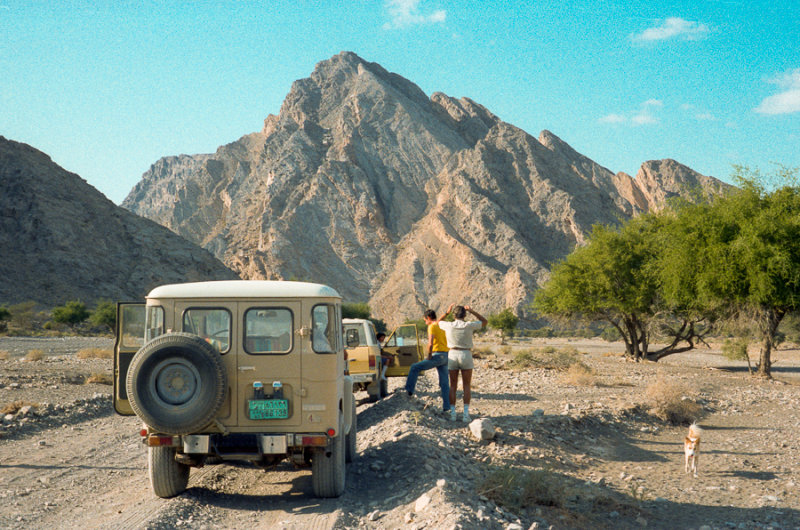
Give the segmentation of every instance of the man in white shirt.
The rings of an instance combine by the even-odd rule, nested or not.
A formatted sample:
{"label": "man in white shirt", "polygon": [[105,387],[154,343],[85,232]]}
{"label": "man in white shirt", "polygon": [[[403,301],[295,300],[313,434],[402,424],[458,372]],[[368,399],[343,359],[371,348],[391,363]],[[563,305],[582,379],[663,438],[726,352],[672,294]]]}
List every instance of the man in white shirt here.
{"label": "man in white shirt", "polygon": [[[464,406],[462,419],[465,423],[470,421],[469,406],[471,399],[471,385],[472,371],[474,366],[472,357],[473,341],[473,332],[486,327],[488,320],[468,306],[456,306],[452,303],[446,313],[441,316],[438,322],[439,326],[445,333],[449,349],[448,362],[450,385],[450,421],[456,421],[456,410],[455,406],[459,371],[462,377]],[[465,322],[467,311],[480,320]],[[442,320],[452,311],[455,319],[452,323]]]}

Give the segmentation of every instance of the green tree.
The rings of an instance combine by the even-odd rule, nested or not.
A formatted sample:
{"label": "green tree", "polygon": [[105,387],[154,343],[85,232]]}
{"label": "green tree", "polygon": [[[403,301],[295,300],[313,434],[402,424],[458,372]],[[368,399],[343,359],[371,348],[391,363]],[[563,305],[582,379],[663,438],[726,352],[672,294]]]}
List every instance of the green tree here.
{"label": "green tree", "polygon": [[5,321],[11,319],[11,313],[9,309],[4,306],[0,306],[0,332],[4,332],[7,331],[7,324]]}
{"label": "green tree", "polygon": [[67,324],[74,328],[77,325],[85,321],[90,315],[85,304],[79,301],[68,301],[65,305],[54,308],[52,313],[52,317],[55,322]]}
{"label": "green tree", "polygon": [[780,168],[774,173],[763,175],[758,171],[738,166],[733,176],[739,187],[737,191],[715,201],[710,208],[712,224],[701,233],[706,241],[704,262],[698,277],[697,290],[698,296],[729,307],[728,317],[746,321],[754,327],[759,336],[761,345],[757,374],[764,377],[771,377],[771,354],[776,344],[778,326],[786,315],[800,309],[800,188],[797,184],[798,169]]}
{"label": "green tree", "polygon": [[505,345],[505,336],[507,335],[511,336],[519,323],[519,318],[514,314],[510,308],[506,308],[496,314],[492,314],[488,316],[488,324],[493,328],[500,330],[501,336],[501,345]]}
{"label": "green tree", "polygon": [[[657,360],[668,355],[691,349],[710,329],[703,313],[684,303],[682,297],[668,300],[663,296],[661,262],[665,239],[671,233],[675,218],[674,212],[642,215],[618,227],[594,226],[587,245],[578,248],[562,262],[553,267],[549,281],[536,293],[533,309],[548,317],[587,322],[606,321],[616,329],[625,345],[627,355],[636,360],[642,359]],[[655,334],[667,339],[667,346],[655,351],[650,351],[651,336]]]}
{"label": "green tree", "polygon": [[106,326],[113,332],[116,326],[116,304],[110,301],[104,300],[99,302],[89,318],[91,323],[97,326]]}
{"label": "green tree", "polygon": [[369,305],[365,303],[342,303],[342,317],[346,318],[369,319],[371,312]]}

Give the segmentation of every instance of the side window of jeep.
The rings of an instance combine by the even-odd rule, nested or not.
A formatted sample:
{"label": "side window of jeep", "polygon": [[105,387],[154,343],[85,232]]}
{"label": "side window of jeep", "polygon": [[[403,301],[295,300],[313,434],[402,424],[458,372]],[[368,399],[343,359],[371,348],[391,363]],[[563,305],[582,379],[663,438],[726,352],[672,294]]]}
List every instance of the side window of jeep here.
{"label": "side window of jeep", "polygon": [[313,307],[312,312],[312,344],[313,350],[317,353],[334,353],[340,349],[341,326],[334,325],[336,322],[340,322],[339,313],[339,307],[331,304],[320,304]]}
{"label": "side window of jeep", "polygon": [[293,323],[293,315],[290,309],[277,307],[267,307],[263,308],[249,308],[245,314],[245,334],[244,349],[249,354],[284,354],[292,351]]}
{"label": "side window of jeep", "polygon": [[228,351],[230,347],[230,331],[231,316],[228,310],[220,308],[189,308],[184,312],[183,319],[183,331],[197,335],[203,338],[220,352],[224,353]]}

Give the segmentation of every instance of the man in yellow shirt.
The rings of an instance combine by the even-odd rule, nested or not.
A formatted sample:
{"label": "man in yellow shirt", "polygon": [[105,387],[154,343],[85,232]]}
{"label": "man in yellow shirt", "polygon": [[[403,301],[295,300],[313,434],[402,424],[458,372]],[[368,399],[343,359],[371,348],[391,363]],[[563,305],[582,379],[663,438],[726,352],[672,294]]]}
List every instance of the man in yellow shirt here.
{"label": "man in yellow shirt", "polygon": [[424,320],[428,327],[428,346],[427,359],[418,362],[411,365],[407,379],[405,389],[409,396],[413,395],[419,373],[432,368],[437,368],[444,412],[448,413],[450,409],[449,393],[448,360],[448,350],[447,341],[444,331],[439,327],[435,312],[429,308],[424,314]]}

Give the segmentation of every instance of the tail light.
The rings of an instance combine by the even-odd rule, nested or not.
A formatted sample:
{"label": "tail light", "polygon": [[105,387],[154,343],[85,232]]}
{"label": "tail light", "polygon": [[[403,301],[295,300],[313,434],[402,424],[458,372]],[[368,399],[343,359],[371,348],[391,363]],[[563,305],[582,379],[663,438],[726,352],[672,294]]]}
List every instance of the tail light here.
{"label": "tail light", "polygon": [[369,355],[369,366],[370,368],[374,368],[376,365],[376,356],[372,355]]}

